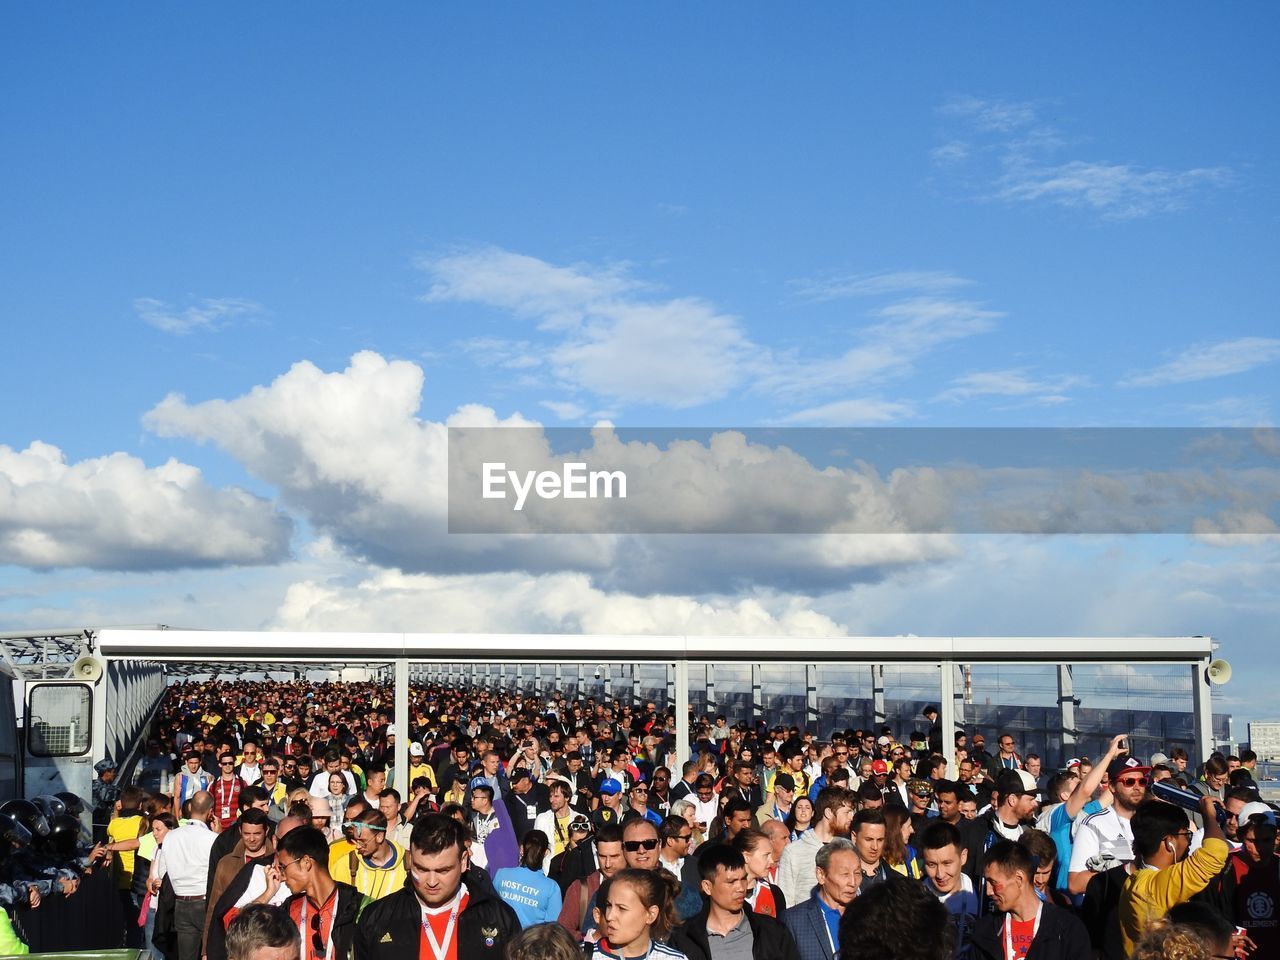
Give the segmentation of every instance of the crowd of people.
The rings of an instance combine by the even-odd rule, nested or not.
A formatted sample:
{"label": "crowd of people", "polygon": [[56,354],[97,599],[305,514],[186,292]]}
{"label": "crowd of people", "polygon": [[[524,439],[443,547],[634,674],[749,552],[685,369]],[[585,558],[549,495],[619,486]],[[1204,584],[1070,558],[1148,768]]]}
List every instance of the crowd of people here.
{"label": "crowd of people", "polygon": [[[673,716],[644,705],[431,686],[412,690],[407,731],[395,729],[389,689],[370,683],[223,681],[173,685],[159,711],[134,783],[95,789],[100,840],[70,873],[110,858],[126,923],[119,940],[173,960],[542,960],[651,957],[696,960],[943,960],[950,957],[998,960],[1280,957],[1280,882],[1275,813],[1258,795],[1254,757],[1212,755],[1197,765],[1183,750],[1138,759],[1116,735],[1101,757],[1072,759],[1055,770],[1003,732],[990,753],[982,733],[955,732],[955,771],[944,758],[937,710],[878,729],[834,731],[823,737],[785,726],[732,724],[723,716],[694,724],[691,757],[676,756]],[[406,777],[393,770],[397,737],[408,739]]]}

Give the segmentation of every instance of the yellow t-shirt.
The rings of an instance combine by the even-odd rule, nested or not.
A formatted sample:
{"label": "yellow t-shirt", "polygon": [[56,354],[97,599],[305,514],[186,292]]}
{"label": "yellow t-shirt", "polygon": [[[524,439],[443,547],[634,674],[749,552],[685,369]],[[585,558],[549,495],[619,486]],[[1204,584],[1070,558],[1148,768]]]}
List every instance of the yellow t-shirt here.
{"label": "yellow t-shirt", "polygon": [[[107,828],[108,841],[112,843],[139,838],[143,822],[143,816],[136,814],[129,816],[112,818],[109,822]],[[121,850],[114,853],[119,869],[117,875],[117,884],[120,889],[129,890],[132,884],[136,854],[135,850]]]}

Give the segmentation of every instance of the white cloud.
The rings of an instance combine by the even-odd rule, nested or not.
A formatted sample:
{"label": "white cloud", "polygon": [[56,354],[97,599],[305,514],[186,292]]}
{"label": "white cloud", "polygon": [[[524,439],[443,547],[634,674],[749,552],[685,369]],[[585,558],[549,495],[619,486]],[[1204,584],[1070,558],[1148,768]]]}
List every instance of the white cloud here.
{"label": "white cloud", "polygon": [[1009,133],[1034,123],[1037,117],[1036,106],[1031,103],[979,98],[971,95],[952,96],[939,108],[939,112],[945,116],[960,118],[978,130],[984,132]]}
{"label": "white cloud", "polygon": [[873,398],[863,398],[837,401],[792,412],[778,419],[779,423],[789,425],[838,426],[871,425],[887,423],[914,417],[914,409],[910,404]]}
{"label": "white cloud", "polygon": [[537,355],[536,350],[528,341],[519,341],[493,337],[479,337],[459,342],[457,346],[471,357],[474,362],[485,367],[495,366],[505,369],[521,370],[530,369],[542,365],[543,359]]}
{"label": "white cloud", "polygon": [[158,299],[144,297],[135,299],[133,305],[139,317],[151,326],[168,333],[184,335],[199,331],[214,331],[237,319],[260,317],[264,312],[262,306],[254,301],[235,298],[210,298],[202,299],[185,308],[179,308]]}
{"label": "white cloud", "polygon": [[[718,434],[710,444],[682,443],[663,450],[641,442],[622,444],[608,431],[595,431],[591,455],[620,466],[649,471],[651,496],[630,498],[645,530],[667,522],[667,529],[760,529],[759,516],[774,517],[782,528],[815,530],[816,535],[780,538],[767,535],[638,537],[584,534],[546,537],[448,535],[447,469],[450,462],[446,426],[536,426],[518,415],[502,420],[484,406],[462,407],[443,424],[418,418],[424,376],[418,365],[357,353],[346,370],[328,374],[303,361],[268,385],[237,398],[193,404],[171,395],[146,415],[145,424],[156,433],[216,443],[259,478],[277,487],[282,504],[303,514],[311,527],[353,556],[413,572],[447,573],[580,571],[591,575],[599,586],[640,590],[710,591],[718,585],[785,582],[816,591],[884,575],[890,569],[952,555],[955,548],[946,538],[903,533],[925,527],[930,507],[910,483],[852,470],[831,473],[788,451],[747,443],[739,434]],[[550,456],[539,428],[501,433],[508,460],[533,469]],[[574,513],[561,529],[588,529],[591,515]],[[874,537],[846,536],[841,532],[862,525],[886,532]],[[729,504],[717,499],[730,480],[741,495]]]}
{"label": "white cloud", "polygon": [[561,420],[577,420],[582,418],[586,412],[585,408],[570,402],[549,401],[541,401],[540,405],[554,413]]}
{"label": "white cloud", "polygon": [[690,297],[664,298],[651,295],[643,285],[627,276],[623,266],[596,268],[580,264],[562,268],[528,256],[491,247],[418,261],[432,281],[426,301],[483,303],[535,320],[548,341],[522,354],[545,358],[561,382],[617,402],[683,408],[721,398],[743,381],[748,361],[757,352],[734,318],[701,299]]}
{"label": "white cloud", "polygon": [[1217,187],[1227,184],[1232,178],[1230,170],[1221,166],[1183,170],[1143,169],[1127,164],[1078,161],[1045,166],[1015,162],[997,184],[997,197],[1007,201],[1026,201],[1047,200],[1066,207],[1087,207],[1110,219],[1124,220],[1183,209],[1191,197],[1205,187]]}
{"label": "white cloud", "polygon": [[482,365],[524,368],[544,365],[563,387],[609,401],[608,406],[651,405],[682,409],[720,399],[743,387],[791,400],[835,392],[860,391],[884,378],[909,373],[915,360],[944,343],[990,330],[1001,314],[974,303],[944,296],[971,281],[941,270],[839,275],[796,282],[800,295],[815,301],[851,297],[897,297],[864,315],[871,322],[853,332],[858,344],[833,358],[813,358],[790,353],[776,355],[748,339],[737,318],[698,297],[660,297],[627,275],[623,267],[555,266],[534,258],[489,247],[418,262],[433,282],[425,300],[483,303],[537,321],[540,340],[473,339],[463,345]]}
{"label": "white cloud", "polygon": [[557,267],[536,258],[493,247],[486,247],[433,258],[419,258],[418,265],[432,280],[424,300],[438,302],[474,302],[504,308],[523,316],[538,318],[554,327],[574,327],[583,321],[593,305],[607,303],[639,289],[641,285],[625,275],[625,264],[598,269],[587,265]]}
{"label": "white cloud", "polygon": [[1220,342],[1200,344],[1189,348],[1169,362],[1148,372],[1131,374],[1120,382],[1122,386],[1160,386],[1198,381],[1245,372],[1280,359],[1280,338],[1243,337]]}
{"label": "white cloud", "polygon": [[869,316],[878,321],[858,330],[859,344],[838,356],[822,360],[792,357],[777,358],[759,376],[755,389],[791,398],[825,393],[861,390],[890,378],[909,373],[916,361],[943,344],[991,331],[1002,314],[971,302],[921,296],[898,301],[873,311]]}
{"label": "white cloud", "polygon": [[274,563],[288,556],[292,524],[268,502],[236,488],[216,489],[207,485],[198,469],[172,459],[151,469],[138,459],[122,452],[69,464],[59,448],[38,441],[20,452],[0,444],[0,555],[6,563],[36,568],[83,566],[111,570],[149,570],[169,568]]}
{"label": "white cloud", "polygon": [[758,598],[702,599],[666,594],[643,596],[600,590],[585,575],[565,573],[536,576],[513,573],[463,577],[409,575],[394,571],[379,571],[355,583],[304,581],[291,585],[275,617],[275,628],[299,630],[421,630],[424,623],[441,632],[481,632],[658,635],[710,634],[723,636],[830,637],[846,635],[843,626],[812,610],[806,598],[767,594]]}
{"label": "white cloud", "polygon": [[802,298],[821,302],[838,299],[879,296],[906,293],[935,293],[970,285],[972,281],[951,273],[940,271],[898,271],[872,274],[841,274],[800,280],[793,283]]}
{"label": "white cloud", "polygon": [[997,396],[1026,399],[1032,402],[1047,405],[1068,402],[1067,390],[1088,383],[1085,377],[1067,374],[1033,379],[1024,368],[1003,370],[976,372],[953,379],[949,387],[938,395],[937,400],[959,402],[982,396]]}
{"label": "white cloud", "polygon": [[1272,518],[1260,510],[1250,509],[1224,510],[1213,517],[1196,518],[1193,522],[1192,531],[1195,540],[1208,546],[1229,548],[1271,543],[1280,543],[1280,528]]}
{"label": "white cloud", "polygon": [[1234,171],[1220,165],[1175,169],[1094,159],[1060,159],[1069,141],[1055,126],[1042,120],[1036,104],[962,96],[949,99],[938,112],[960,126],[963,136],[946,130],[947,141],[930,152],[935,165],[972,183],[989,183],[981,197],[1013,203],[1043,202],[1089,210],[1108,220],[1124,220],[1171,212],[1185,207],[1191,199],[1207,190],[1224,187],[1234,180]]}

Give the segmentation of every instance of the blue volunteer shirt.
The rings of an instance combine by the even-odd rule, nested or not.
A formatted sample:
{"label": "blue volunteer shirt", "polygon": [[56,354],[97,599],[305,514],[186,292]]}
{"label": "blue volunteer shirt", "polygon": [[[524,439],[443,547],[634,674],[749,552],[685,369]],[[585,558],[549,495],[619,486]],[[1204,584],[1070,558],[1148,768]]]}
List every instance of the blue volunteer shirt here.
{"label": "blue volunteer shirt", "polygon": [[501,898],[513,908],[523,928],[557,920],[562,906],[562,896],[558,885],[541,872],[518,866],[499,869],[494,878],[494,886]]}

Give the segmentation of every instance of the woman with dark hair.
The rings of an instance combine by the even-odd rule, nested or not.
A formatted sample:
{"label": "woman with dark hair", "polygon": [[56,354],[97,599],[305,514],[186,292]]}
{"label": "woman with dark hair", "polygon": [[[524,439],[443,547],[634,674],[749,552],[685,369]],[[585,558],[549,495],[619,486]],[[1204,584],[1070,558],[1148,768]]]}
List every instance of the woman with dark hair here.
{"label": "woman with dark hair", "polygon": [[814,804],[807,796],[801,795],[796,797],[791,809],[784,820],[784,824],[788,829],[791,841],[797,841],[802,834],[811,829],[814,816]]}
{"label": "woman with dark hair", "polygon": [[840,960],[950,960],[953,954],[953,926],[949,922],[946,908],[920,884],[898,882],[876,884],[850,902],[840,920]]}
{"label": "woman with dark hair", "polygon": [[513,908],[523,928],[557,920],[562,907],[562,895],[558,885],[546,876],[541,867],[550,845],[549,837],[542,831],[537,829],[528,831],[521,844],[519,866],[499,868],[494,877],[494,886],[500,896]]}

